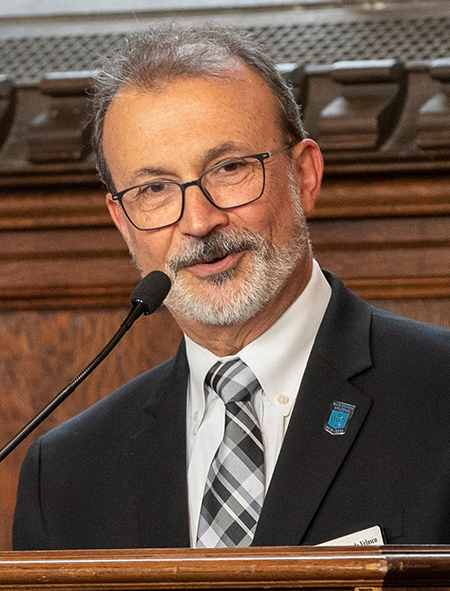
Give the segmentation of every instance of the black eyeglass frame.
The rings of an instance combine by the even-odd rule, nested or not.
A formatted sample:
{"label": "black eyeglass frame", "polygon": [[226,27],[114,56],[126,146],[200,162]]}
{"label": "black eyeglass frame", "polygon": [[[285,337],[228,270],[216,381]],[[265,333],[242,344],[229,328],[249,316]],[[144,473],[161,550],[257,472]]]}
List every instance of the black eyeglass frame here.
{"label": "black eyeglass frame", "polygon": [[[198,179],[183,183],[179,183],[175,181],[166,181],[162,180],[149,182],[135,185],[111,195],[112,201],[118,201],[123,211],[130,222],[138,231],[146,231],[157,230],[169,227],[179,222],[183,216],[185,205],[185,190],[191,186],[198,186],[209,202],[215,207],[220,210],[236,209],[257,201],[263,195],[265,188],[266,174],[264,161],[276,154],[293,147],[297,143],[295,142],[274,150],[261,153],[242,156],[222,161],[205,170]],[[261,164],[263,173],[263,180],[260,194],[255,198],[242,204],[225,207],[221,207],[214,202],[211,196],[208,192],[202,185],[202,180],[204,176],[214,169],[236,161],[242,160],[255,157]],[[123,196],[128,192],[134,189],[147,186],[159,182],[169,182],[176,185],[181,189],[182,197],[182,201],[180,214],[177,220],[165,225],[148,228],[141,228],[132,220],[123,203]]]}

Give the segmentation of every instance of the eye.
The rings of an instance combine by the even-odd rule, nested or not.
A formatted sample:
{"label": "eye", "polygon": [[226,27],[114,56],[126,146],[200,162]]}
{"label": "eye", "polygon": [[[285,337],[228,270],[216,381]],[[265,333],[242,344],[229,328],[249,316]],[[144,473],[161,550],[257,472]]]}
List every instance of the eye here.
{"label": "eye", "polygon": [[160,194],[166,191],[170,190],[170,184],[162,182],[153,182],[141,187],[140,186],[139,195],[150,196]]}
{"label": "eye", "polygon": [[253,175],[258,173],[261,166],[259,160],[252,158],[241,158],[224,162],[211,169],[208,175],[208,181],[218,184],[218,183],[237,184],[249,179]]}
{"label": "eye", "polygon": [[149,209],[154,209],[174,203],[180,198],[181,192],[179,188],[175,183],[168,181],[154,181],[135,188],[125,193],[124,196],[125,203],[134,207]]}
{"label": "eye", "polygon": [[235,161],[226,162],[217,168],[217,173],[228,174],[235,173],[245,168],[249,163],[245,160],[233,160]]}

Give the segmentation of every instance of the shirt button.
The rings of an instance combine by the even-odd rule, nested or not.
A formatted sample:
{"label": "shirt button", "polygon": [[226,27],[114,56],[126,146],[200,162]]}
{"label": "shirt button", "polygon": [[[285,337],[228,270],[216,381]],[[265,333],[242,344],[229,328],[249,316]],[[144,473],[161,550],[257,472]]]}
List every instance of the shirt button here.
{"label": "shirt button", "polygon": [[197,421],[199,417],[199,413],[200,414],[198,410],[196,412],[195,410],[194,417],[194,421]]}
{"label": "shirt button", "polygon": [[287,404],[289,401],[289,397],[285,395],[281,394],[277,396],[277,399],[278,403],[282,405]]}

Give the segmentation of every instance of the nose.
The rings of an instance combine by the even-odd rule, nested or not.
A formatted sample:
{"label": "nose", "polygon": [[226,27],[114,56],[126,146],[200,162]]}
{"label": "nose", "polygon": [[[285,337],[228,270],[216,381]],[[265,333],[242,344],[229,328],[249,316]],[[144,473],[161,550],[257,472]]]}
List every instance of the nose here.
{"label": "nose", "polygon": [[204,237],[217,228],[221,228],[227,225],[229,220],[227,211],[219,209],[210,202],[198,184],[193,183],[185,188],[183,214],[178,224],[178,228],[180,232],[187,236]]}

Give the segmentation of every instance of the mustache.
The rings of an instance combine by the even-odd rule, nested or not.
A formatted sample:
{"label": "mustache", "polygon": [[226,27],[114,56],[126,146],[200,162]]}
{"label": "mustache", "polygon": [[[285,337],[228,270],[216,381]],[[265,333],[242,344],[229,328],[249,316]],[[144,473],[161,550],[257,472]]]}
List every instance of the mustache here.
{"label": "mustache", "polygon": [[263,239],[261,235],[253,233],[247,230],[229,230],[225,232],[220,230],[201,239],[192,238],[186,243],[181,251],[171,256],[168,260],[166,266],[167,270],[173,274],[177,273],[182,269],[196,264],[207,263],[217,259],[223,258],[229,254],[233,254],[248,250],[256,251],[260,250],[263,244]]}

